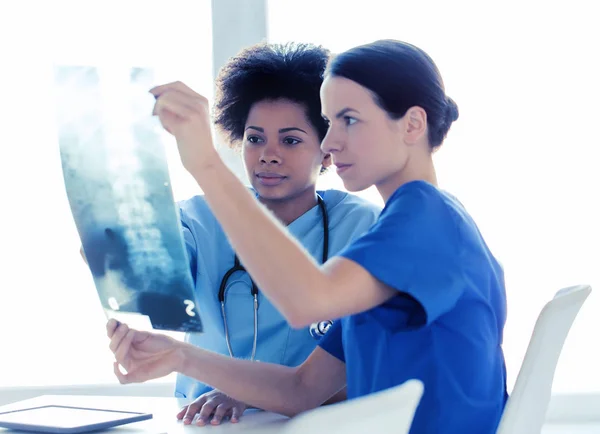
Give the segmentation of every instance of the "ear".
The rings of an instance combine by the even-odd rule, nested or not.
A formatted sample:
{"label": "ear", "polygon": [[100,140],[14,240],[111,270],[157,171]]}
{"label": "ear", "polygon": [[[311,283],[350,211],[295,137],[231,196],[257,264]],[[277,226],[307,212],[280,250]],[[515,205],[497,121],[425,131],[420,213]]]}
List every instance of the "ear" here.
{"label": "ear", "polygon": [[328,153],[324,155],[322,162],[322,167],[325,169],[331,166],[332,162],[331,154],[329,153]]}
{"label": "ear", "polygon": [[403,119],[405,121],[404,130],[404,139],[407,144],[411,145],[420,142],[425,137],[426,139],[427,127],[427,114],[423,108],[415,106],[408,109]]}

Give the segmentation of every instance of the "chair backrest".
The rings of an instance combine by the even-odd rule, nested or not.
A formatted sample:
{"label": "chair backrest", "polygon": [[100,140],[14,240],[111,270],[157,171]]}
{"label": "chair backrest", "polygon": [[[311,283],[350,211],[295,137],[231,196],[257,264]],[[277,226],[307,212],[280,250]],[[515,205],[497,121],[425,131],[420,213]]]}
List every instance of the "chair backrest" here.
{"label": "chair backrest", "polygon": [[302,413],[283,425],[282,433],[289,434],[326,433],[331,434],[373,433],[382,434],[390,433],[399,434],[408,434],[413,420],[416,409],[421,399],[424,389],[423,384],[420,380],[412,379],[398,386],[362,397],[332,405],[324,406]]}
{"label": "chair backrest", "polygon": [[539,434],[544,423],[548,406],[551,396],[552,386],[557,363],[565,341],[571,327],[581,307],[591,292],[591,287],[587,285],[580,285],[561,289],[543,308],[537,320],[521,367],[512,393],[507,403],[496,434]]}

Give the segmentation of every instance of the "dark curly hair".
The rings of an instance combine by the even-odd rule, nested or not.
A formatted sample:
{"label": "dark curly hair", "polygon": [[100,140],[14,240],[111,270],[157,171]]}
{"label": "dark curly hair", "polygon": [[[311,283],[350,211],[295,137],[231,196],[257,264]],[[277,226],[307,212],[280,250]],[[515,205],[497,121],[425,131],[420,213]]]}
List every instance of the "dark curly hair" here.
{"label": "dark curly hair", "polygon": [[245,124],[251,107],[254,103],[266,100],[286,99],[304,105],[306,109],[307,119],[316,130],[321,141],[325,138],[327,126],[322,116],[319,92],[330,55],[329,51],[319,46],[299,43],[277,44],[260,43],[244,49],[221,69],[216,80],[216,95],[214,107],[214,124],[227,134],[232,148],[237,147],[243,138]]}

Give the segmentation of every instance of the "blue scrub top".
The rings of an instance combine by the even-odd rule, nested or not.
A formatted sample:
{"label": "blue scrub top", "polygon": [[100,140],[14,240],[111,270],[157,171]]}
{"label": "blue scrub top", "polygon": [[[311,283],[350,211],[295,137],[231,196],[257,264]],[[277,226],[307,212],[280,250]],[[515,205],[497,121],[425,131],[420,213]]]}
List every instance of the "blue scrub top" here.
{"label": "blue scrub top", "polygon": [[[223,319],[218,294],[223,275],[234,265],[234,252],[223,230],[201,195],[179,203],[184,238],[195,284],[197,301],[204,328],[203,334],[186,334],[186,341],[202,348],[225,355],[229,355],[225,339]],[[300,365],[316,347],[317,342],[310,334],[308,328],[296,329],[290,327],[285,319],[259,290],[258,326],[256,360],[290,366]],[[359,197],[335,190],[318,191],[324,201],[329,216],[329,257],[333,256],[366,231],[376,221],[381,209],[377,206]],[[253,340],[253,301],[248,273],[237,272],[229,278],[225,296],[226,313],[232,349],[235,357],[250,359]],[[323,226],[321,208],[317,205],[288,225],[288,229],[303,245],[312,256],[320,263],[322,259],[323,239]],[[178,374],[176,384],[175,397],[195,398],[213,388],[190,378]]]}
{"label": "blue scrub top", "polygon": [[319,343],[322,348],[346,363],[348,398],[355,398],[398,385],[416,377],[424,383],[424,394],[416,412],[411,430],[413,434],[495,433],[507,398],[504,355],[501,347],[506,316],[506,303],[503,270],[489,250],[476,225],[461,204],[452,196],[423,181],[415,181],[401,186],[389,199],[376,224],[339,255],[359,264],[376,278],[398,291],[398,295],[373,309],[337,320]]}

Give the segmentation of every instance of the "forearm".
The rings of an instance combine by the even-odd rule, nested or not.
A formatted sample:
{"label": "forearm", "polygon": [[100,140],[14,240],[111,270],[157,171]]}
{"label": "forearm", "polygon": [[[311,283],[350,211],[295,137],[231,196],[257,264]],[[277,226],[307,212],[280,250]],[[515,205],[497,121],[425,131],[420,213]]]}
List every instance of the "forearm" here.
{"label": "forearm", "polygon": [[226,166],[220,159],[214,159],[213,163],[192,174],[203,190],[207,202],[227,234],[233,247],[240,257],[242,262],[261,289],[284,315],[291,325],[301,327],[326,317],[325,313],[319,312],[320,296],[326,292],[322,289],[328,287],[328,276],[321,271],[314,259],[302,248],[298,242],[286,234],[283,226],[270,215],[264,211],[248,190]]}
{"label": "forearm", "polygon": [[308,390],[303,387],[297,369],[274,364],[255,362],[232,358],[207,351],[191,345],[182,343],[180,352],[182,356],[177,370],[184,375],[196,379],[221,391],[232,398],[245,403],[250,406],[290,416],[297,414],[316,405],[312,405]]}

